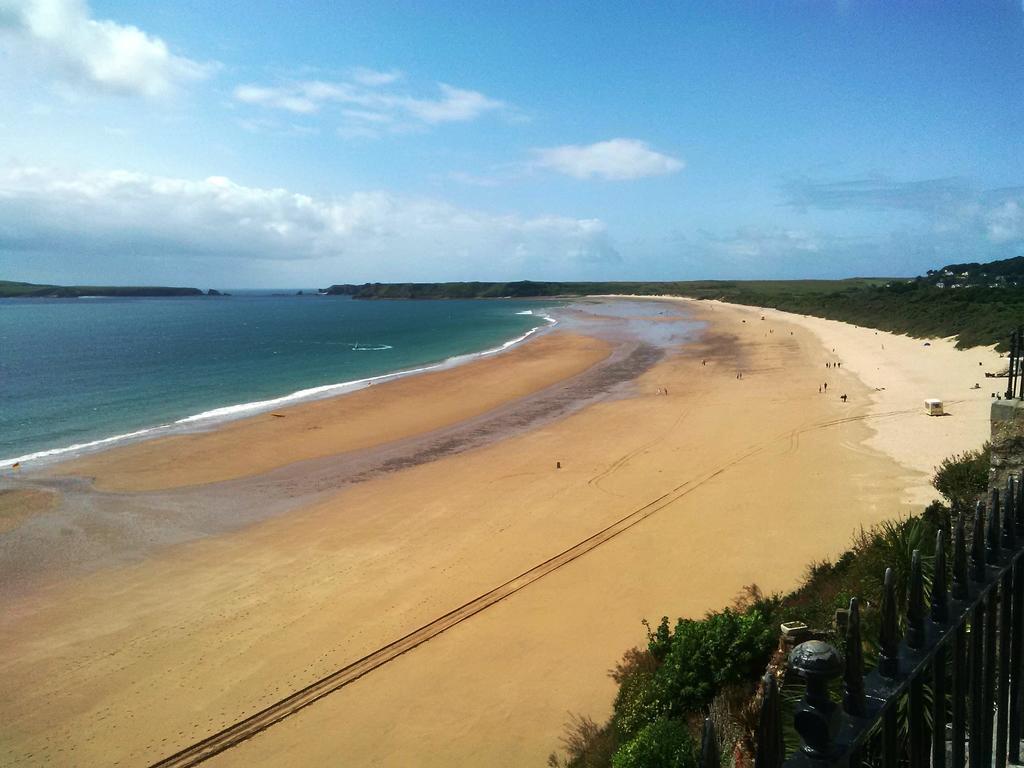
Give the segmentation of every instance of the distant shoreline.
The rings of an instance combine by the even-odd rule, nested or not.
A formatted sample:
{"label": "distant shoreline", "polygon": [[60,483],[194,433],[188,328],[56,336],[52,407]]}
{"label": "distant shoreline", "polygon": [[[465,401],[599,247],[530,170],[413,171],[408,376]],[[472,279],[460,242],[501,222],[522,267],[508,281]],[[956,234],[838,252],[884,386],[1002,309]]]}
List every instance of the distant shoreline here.
{"label": "distant shoreline", "polygon": [[0,298],[88,298],[169,297],[221,296],[226,295],[212,288],[205,292],[199,289],[190,287],[136,286],[67,286],[5,281],[0,281]]}

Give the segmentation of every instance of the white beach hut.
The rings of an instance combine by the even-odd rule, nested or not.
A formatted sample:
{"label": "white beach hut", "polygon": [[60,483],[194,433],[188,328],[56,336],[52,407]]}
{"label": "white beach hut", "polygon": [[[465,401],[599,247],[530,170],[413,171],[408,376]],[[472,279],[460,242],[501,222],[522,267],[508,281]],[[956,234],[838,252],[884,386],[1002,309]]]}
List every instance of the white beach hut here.
{"label": "white beach hut", "polygon": [[931,398],[924,401],[926,413],[931,416],[940,416],[944,415],[943,400]]}

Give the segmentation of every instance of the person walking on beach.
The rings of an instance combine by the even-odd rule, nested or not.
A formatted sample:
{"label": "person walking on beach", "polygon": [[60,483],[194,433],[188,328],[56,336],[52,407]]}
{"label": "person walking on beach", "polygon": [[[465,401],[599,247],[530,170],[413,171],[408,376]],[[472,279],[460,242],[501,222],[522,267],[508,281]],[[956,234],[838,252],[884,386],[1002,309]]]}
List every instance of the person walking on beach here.
{"label": "person walking on beach", "polygon": [[827,382],[825,382],[823,386],[824,388],[824,390],[827,394]]}
{"label": "person walking on beach", "polygon": [[847,400],[847,395],[844,393],[845,394],[841,395],[841,400],[845,403]]}

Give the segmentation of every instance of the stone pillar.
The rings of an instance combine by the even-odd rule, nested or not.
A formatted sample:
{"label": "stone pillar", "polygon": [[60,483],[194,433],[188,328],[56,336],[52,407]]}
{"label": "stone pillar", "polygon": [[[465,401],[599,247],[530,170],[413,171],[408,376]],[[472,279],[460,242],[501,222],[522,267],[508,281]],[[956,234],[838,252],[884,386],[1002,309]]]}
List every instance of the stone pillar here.
{"label": "stone pillar", "polygon": [[1005,488],[1007,476],[1011,474],[1020,475],[1024,470],[1024,401],[1014,399],[994,401],[991,406],[991,471],[989,481],[989,488]]}

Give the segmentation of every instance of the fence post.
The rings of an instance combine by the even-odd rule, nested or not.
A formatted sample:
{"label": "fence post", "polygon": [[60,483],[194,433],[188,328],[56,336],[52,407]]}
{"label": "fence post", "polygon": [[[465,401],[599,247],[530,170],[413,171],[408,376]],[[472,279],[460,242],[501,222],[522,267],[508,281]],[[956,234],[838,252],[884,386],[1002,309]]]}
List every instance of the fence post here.
{"label": "fence post", "polygon": [[[985,607],[984,678],[984,697],[983,706],[984,728],[982,761],[987,767],[993,762],[994,710],[996,699],[997,634],[998,604],[998,590],[995,586],[989,590],[984,602]],[[986,558],[989,564],[998,565],[1000,558],[999,538],[1000,534],[1000,499],[998,489],[993,489],[990,495],[991,504],[986,541]]]}
{"label": "fence post", "polygon": [[701,751],[700,768],[720,768],[720,759],[716,734],[712,718],[707,716],[704,721],[702,738]]}
{"label": "fence post", "polygon": [[1016,366],[1018,354],[1018,333],[1015,331],[1011,333],[1010,340],[1009,362],[1007,378],[1008,378],[1007,388],[1005,393],[1005,397],[1008,401],[1014,397],[1016,370]]}
{"label": "fence post", "polygon": [[781,719],[781,705],[777,682],[773,672],[767,671],[762,682],[762,700],[757,729],[757,741],[754,760],[754,768],[780,768],[784,758],[784,744]]}
{"label": "fence post", "polygon": [[997,565],[1001,556],[1000,537],[1001,533],[1000,518],[1000,495],[997,487],[990,490],[990,503],[988,511],[988,523],[986,537],[986,561],[988,565]]}
{"label": "fence post", "polygon": [[[979,599],[973,608],[971,618],[969,651],[970,731],[969,748],[971,768],[981,768],[984,764],[984,737],[985,731],[983,701],[985,601]],[[985,577],[984,502],[978,501],[975,508],[972,530],[971,553],[971,580],[982,585]]]}
{"label": "fence post", "polygon": [[1021,348],[1024,347],[1024,326],[1017,326],[1017,396],[1024,400],[1024,384],[1021,379]]}
{"label": "fence post", "polygon": [[879,661],[878,668],[881,675],[886,678],[891,679],[895,678],[899,670],[898,647],[899,643],[895,575],[891,568],[887,568],[885,572],[881,604],[881,624],[879,640]]}
{"label": "fence post", "polygon": [[[1018,559],[1013,566],[1011,607],[1012,619],[1010,659],[1009,663],[1010,677],[1009,708],[1009,761],[1015,763],[1020,763],[1022,675],[1022,666],[1024,662],[1024,600],[1024,565]],[[1021,535],[1024,511],[1019,494],[1024,486],[1024,482],[1017,481],[1011,476],[1008,482],[1008,496],[1012,495],[1014,499],[1014,514],[1015,532]]]}
{"label": "fence post", "polygon": [[843,671],[843,663],[838,653],[830,644],[817,640],[811,640],[797,645],[790,654],[789,667],[806,682],[805,697],[798,706],[794,716],[794,725],[803,742],[802,751],[812,759],[831,759],[837,755],[838,750],[835,740],[841,721],[841,710],[829,697],[829,681],[839,676]]}
{"label": "fence post", "polygon": [[[914,651],[921,651],[925,644],[923,578],[920,550],[914,549],[912,554],[907,612],[907,629],[905,637],[908,648]],[[923,675],[917,673],[910,682],[909,699],[908,735],[909,739],[910,768],[923,768],[927,760],[926,740],[925,739]]]}
{"label": "fence post", "polygon": [[952,580],[952,597],[957,600],[966,600],[968,593],[968,585],[967,551],[965,539],[965,525],[962,513],[957,518],[954,529]]}
{"label": "fence post", "polygon": [[855,597],[850,599],[845,642],[845,658],[843,706],[845,711],[852,716],[862,717],[866,715],[864,681],[864,667],[859,605],[858,599]]}
{"label": "fence post", "polygon": [[[946,768],[946,729],[947,717],[946,694],[946,645],[940,645],[935,652],[932,665],[933,685],[932,729],[932,768]],[[931,603],[931,621],[938,625],[948,624],[948,602],[946,579],[945,533],[941,528],[936,535],[935,556],[933,572]]]}
{"label": "fence post", "polygon": [[[879,653],[878,672],[884,678],[894,680],[899,673],[899,639],[895,574],[891,567],[885,571],[881,604],[881,623],[879,639]],[[897,703],[893,701],[886,708],[883,717],[882,739],[883,765],[887,768],[898,768],[897,732],[898,728]]]}
{"label": "fence post", "polygon": [[971,572],[971,580],[978,583],[984,582],[985,574],[985,545],[984,526],[985,504],[981,500],[976,503],[972,527],[970,556]]}
{"label": "fence post", "polygon": [[[966,625],[961,621],[954,633],[952,647],[953,666],[952,697],[952,768],[965,768],[965,744],[967,724],[967,660],[965,656],[967,645]],[[964,601],[968,598],[968,576],[964,517],[961,513],[957,519],[954,532],[952,595],[955,600]]]}

